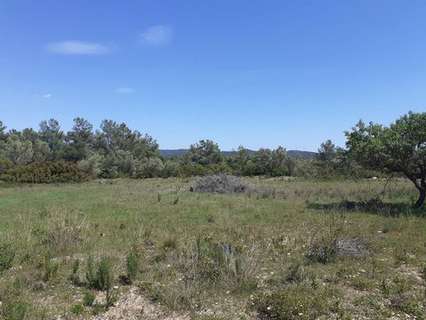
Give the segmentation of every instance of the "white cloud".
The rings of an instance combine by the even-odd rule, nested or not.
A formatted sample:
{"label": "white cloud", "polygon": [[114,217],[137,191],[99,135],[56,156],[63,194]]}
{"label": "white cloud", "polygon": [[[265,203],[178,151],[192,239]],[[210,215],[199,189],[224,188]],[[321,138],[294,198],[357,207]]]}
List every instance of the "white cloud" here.
{"label": "white cloud", "polygon": [[110,48],[101,44],[97,43],[90,42],[76,41],[72,40],[68,41],[49,43],[46,48],[49,52],[57,54],[70,55],[101,55],[106,54],[110,52]]}
{"label": "white cloud", "polygon": [[147,45],[156,46],[163,46],[168,44],[172,41],[173,35],[173,30],[171,27],[163,25],[155,25],[157,26],[152,26],[148,28],[140,35],[142,43]]}
{"label": "white cloud", "polygon": [[46,99],[48,99],[52,98],[52,94],[50,93],[45,93],[47,94],[43,94],[42,97]]}
{"label": "white cloud", "polygon": [[115,90],[116,93],[121,94],[129,94],[134,93],[135,90],[133,88],[127,87],[120,87]]}

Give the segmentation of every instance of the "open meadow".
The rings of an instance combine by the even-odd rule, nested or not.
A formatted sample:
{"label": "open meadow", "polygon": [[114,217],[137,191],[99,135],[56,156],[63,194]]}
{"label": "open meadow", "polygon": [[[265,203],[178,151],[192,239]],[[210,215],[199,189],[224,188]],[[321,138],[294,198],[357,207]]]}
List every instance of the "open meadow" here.
{"label": "open meadow", "polygon": [[0,282],[1,320],[37,319],[319,319],[425,319],[426,300],[426,222],[424,209],[410,209],[418,194],[411,183],[404,180],[317,181],[283,178],[248,178],[244,180],[254,187],[248,192],[237,194],[220,194],[189,192],[193,179],[168,178],[137,180],[128,179],[100,180],[78,184],[40,185],[1,185],[0,190]]}

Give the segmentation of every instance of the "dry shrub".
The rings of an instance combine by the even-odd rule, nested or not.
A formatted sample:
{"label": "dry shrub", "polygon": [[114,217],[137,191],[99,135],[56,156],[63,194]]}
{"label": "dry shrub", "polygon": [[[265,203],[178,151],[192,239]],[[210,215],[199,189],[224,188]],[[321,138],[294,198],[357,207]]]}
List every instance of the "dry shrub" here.
{"label": "dry shrub", "polygon": [[237,287],[245,286],[249,282],[254,279],[257,269],[255,246],[247,247],[235,246],[229,243],[216,242],[209,239],[204,239],[198,238],[189,249],[180,257],[184,267],[184,273],[195,281],[206,282],[213,284],[225,283],[232,286]]}
{"label": "dry shrub", "polygon": [[85,217],[77,212],[57,209],[55,210],[49,210],[41,226],[39,227],[38,234],[40,236],[42,244],[46,246],[49,252],[53,254],[64,254],[71,251],[82,243],[84,233],[88,228]]}
{"label": "dry shrub", "polygon": [[242,193],[250,191],[253,187],[246,183],[240,178],[235,176],[223,174],[218,174],[202,177],[197,179],[194,184],[190,189],[191,192],[210,193],[218,193],[222,194],[233,193]]}

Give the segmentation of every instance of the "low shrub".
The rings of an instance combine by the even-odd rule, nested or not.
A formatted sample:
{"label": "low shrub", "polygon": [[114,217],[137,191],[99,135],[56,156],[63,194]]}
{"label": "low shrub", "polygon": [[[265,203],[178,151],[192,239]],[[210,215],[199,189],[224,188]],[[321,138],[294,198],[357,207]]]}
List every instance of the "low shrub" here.
{"label": "low shrub", "polygon": [[24,320],[29,311],[30,306],[28,303],[18,300],[16,301],[6,302],[1,306],[1,310],[0,315],[2,316],[1,319],[8,320]]}
{"label": "low shrub", "polygon": [[86,306],[90,307],[93,306],[94,303],[96,298],[95,294],[92,291],[88,290],[84,292],[83,299],[83,305]]}
{"label": "low shrub", "polygon": [[80,261],[81,260],[77,259],[73,262],[72,268],[72,272],[69,278],[69,279],[73,285],[78,286],[82,285],[79,274],[80,266]]}
{"label": "low shrub", "polygon": [[241,193],[248,192],[251,188],[248,184],[244,183],[241,178],[234,176],[223,174],[218,174],[216,175],[211,175],[203,177],[197,179],[193,186],[189,190],[193,192],[214,193]]}
{"label": "low shrub", "polygon": [[51,280],[56,277],[57,274],[59,269],[59,264],[57,261],[53,260],[49,254],[46,254],[42,263],[42,279],[45,283]]}
{"label": "low shrub", "polygon": [[77,182],[88,181],[89,175],[85,172],[76,164],[72,162],[60,161],[55,162],[47,162],[33,163],[25,165],[17,165],[6,170],[1,174],[0,179],[10,182],[19,183],[54,183]]}
{"label": "low shrub", "polygon": [[295,285],[270,294],[264,294],[254,299],[254,307],[258,314],[258,319],[267,320],[311,320],[337,312],[338,306],[336,306],[337,296],[336,292],[326,288],[316,289],[309,287]]}
{"label": "low shrub", "polygon": [[84,312],[84,306],[80,304],[76,304],[71,307],[71,313],[73,313],[73,314],[78,316],[83,314]]}
{"label": "low shrub", "polygon": [[127,277],[129,280],[129,284],[133,283],[136,279],[138,274],[139,268],[139,258],[135,250],[132,250],[128,255],[126,259]]}
{"label": "low shrub", "polygon": [[12,266],[14,258],[15,258],[16,252],[15,248],[9,243],[3,243],[1,244],[0,245],[0,274],[6,270],[10,269]]}
{"label": "low shrub", "polygon": [[112,291],[113,287],[113,276],[112,265],[110,259],[103,257],[96,266],[93,259],[93,258],[89,256],[86,275],[87,283],[88,288],[97,290],[104,291],[106,295],[106,308],[112,305],[115,298]]}

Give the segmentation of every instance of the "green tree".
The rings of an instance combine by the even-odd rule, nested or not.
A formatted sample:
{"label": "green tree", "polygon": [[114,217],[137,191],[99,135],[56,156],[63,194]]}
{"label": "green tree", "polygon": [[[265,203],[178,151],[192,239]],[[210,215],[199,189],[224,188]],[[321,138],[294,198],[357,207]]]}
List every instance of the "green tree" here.
{"label": "green tree", "polygon": [[250,151],[242,146],[239,146],[237,151],[233,156],[229,158],[229,163],[234,172],[239,175],[250,175],[250,171],[247,170],[247,164],[250,160]]}
{"label": "green tree", "polygon": [[65,143],[64,142],[64,134],[61,129],[58,121],[54,119],[47,120],[40,122],[39,135],[40,139],[48,144],[49,148],[51,152],[51,160],[57,160],[62,159],[63,155],[64,147]]}
{"label": "green tree", "polygon": [[254,174],[257,175],[271,175],[272,169],[272,152],[270,149],[260,148],[255,154],[253,158],[254,170]]}
{"label": "green tree", "polygon": [[286,149],[281,146],[279,146],[279,147],[271,152],[271,166],[270,164],[271,170],[270,175],[275,176],[279,176],[292,175],[294,170],[294,162],[289,157],[287,153]]}
{"label": "green tree", "polygon": [[352,157],[360,164],[367,168],[375,170],[379,170],[386,173],[399,173],[405,175],[414,185],[419,193],[419,197],[414,206],[418,208],[423,206],[426,196],[426,113],[416,113],[410,112],[397,120],[388,127],[377,124],[371,123],[367,125],[360,121],[350,132],[346,132],[347,141],[346,145]]}
{"label": "green tree", "polygon": [[0,142],[6,140],[7,136],[6,129],[7,127],[2,123],[4,122],[0,121]]}
{"label": "green tree", "polygon": [[337,154],[337,152],[335,144],[330,140],[327,140],[323,143],[322,143],[320,147],[316,156],[316,159],[320,161],[329,162],[335,159]]}
{"label": "green tree", "polygon": [[78,161],[87,158],[90,151],[93,145],[94,140],[93,131],[93,125],[83,118],[78,117],[73,120],[74,124],[72,130],[68,132],[66,137],[67,145],[64,156],[65,160]]}
{"label": "green tree", "polygon": [[197,143],[190,146],[190,149],[185,156],[185,161],[194,164],[204,165],[208,166],[209,165],[219,164],[223,162],[224,158],[219,148],[218,144],[210,140],[202,140]]}
{"label": "green tree", "polygon": [[4,150],[3,152],[5,157],[11,161],[16,165],[23,165],[31,163],[33,160],[33,156],[34,154],[31,141],[25,140],[18,134],[13,134],[8,137],[4,146]]}
{"label": "green tree", "polygon": [[316,175],[320,177],[329,178],[337,175],[338,163],[338,151],[334,143],[330,140],[327,140],[321,144],[315,157],[315,161],[313,162],[314,166],[317,170]]}

